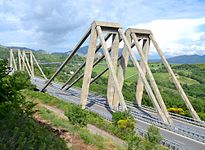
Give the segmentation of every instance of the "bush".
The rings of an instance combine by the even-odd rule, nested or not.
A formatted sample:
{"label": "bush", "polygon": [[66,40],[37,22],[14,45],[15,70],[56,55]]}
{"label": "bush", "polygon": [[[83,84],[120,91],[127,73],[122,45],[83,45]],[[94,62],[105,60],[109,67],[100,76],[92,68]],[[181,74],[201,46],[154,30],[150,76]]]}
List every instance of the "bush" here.
{"label": "bush", "polygon": [[152,143],[156,144],[160,144],[161,140],[162,140],[162,136],[161,136],[158,128],[152,125],[152,126],[149,127],[148,130],[146,137],[147,140]]}
{"label": "bush", "polygon": [[119,112],[121,111],[117,111],[112,114],[112,119],[114,124],[117,125],[117,124],[119,120],[123,120],[130,119],[132,121],[134,121],[134,119],[132,115],[131,115],[129,111]]}
{"label": "bush", "polygon": [[75,125],[76,124],[82,126],[86,126],[87,124],[87,112],[80,107],[82,106],[76,105],[72,105],[72,107],[69,107],[65,113],[66,117],[67,116],[71,123]]}
{"label": "bush", "polygon": [[0,77],[0,101],[0,117],[5,117],[6,113],[8,112],[12,112],[17,114],[21,116],[27,116],[27,117],[32,114],[32,108],[36,105],[29,101],[26,101],[24,97],[20,94],[19,90],[26,88],[30,88],[32,85],[30,82],[29,78],[27,78],[25,73],[19,73],[21,72],[15,73],[11,76],[10,76],[7,74],[6,63],[5,61],[0,60],[0,72],[1,70]]}
{"label": "bush", "polygon": [[31,84],[30,80],[30,76],[25,72],[15,71],[10,78],[10,82],[11,82],[13,88],[14,88],[18,91],[24,89],[34,89],[35,87],[35,85]]}
{"label": "bush", "polygon": [[117,123],[119,129],[124,130],[130,130],[130,131],[134,130],[135,124],[131,119],[127,119],[123,120],[119,120]]}
{"label": "bush", "polygon": [[174,113],[182,115],[185,115],[185,110],[184,112],[183,108],[176,108],[172,107],[167,109],[169,110],[167,111]]}
{"label": "bush", "polygon": [[133,134],[129,134],[127,137],[128,146],[128,150],[137,150],[144,149],[144,145],[145,147],[144,143],[141,142],[143,142],[142,138],[141,138],[135,133],[131,133]]}

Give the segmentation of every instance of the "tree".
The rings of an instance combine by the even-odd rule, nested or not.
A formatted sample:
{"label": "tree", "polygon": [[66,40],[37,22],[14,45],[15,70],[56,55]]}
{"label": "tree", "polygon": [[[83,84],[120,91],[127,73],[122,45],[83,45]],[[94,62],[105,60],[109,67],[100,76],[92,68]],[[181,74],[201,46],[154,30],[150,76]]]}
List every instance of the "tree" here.
{"label": "tree", "polygon": [[33,108],[35,104],[31,101],[27,100],[22,95],[20,90],[31,87],[30,79],[25,73],[17,72],[10,76],[8,74],[6,65],[6,61],[0,60],[0,149],[4,150],[19,149],[24,150],[31,149],[35,150],[40,149],[56,149],[62,150],[67,149],[65,142],[61,139],[57,138],[54,134],[50,132],[39,124],[34,121],[32,117],[33,113]]}

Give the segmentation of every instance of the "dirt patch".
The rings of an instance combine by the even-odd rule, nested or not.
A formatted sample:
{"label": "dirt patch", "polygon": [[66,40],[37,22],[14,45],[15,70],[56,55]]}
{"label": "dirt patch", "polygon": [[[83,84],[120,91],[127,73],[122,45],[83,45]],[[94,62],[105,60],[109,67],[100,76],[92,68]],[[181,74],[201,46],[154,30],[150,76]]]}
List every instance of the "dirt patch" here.
{"label": "dirt patch", "polygon": [[67,116],[64,115],[64,111],[54,106],[50,106],[45,104],[39,103],[38,105],[42,107],[44,107],[49,110],[53,112],[61,118],[64,119],[68,120],[66,119],[68,119]]}
{"label": "dirt patch", "polygon": [[61,138],[66,142],[67,148],[77,150],[96,150],[96,148],[95,147],[84,143],[84,142],[79,136],[75,135],[74,135],[67,130],[62,128],[58,128],[52,125],[51,124],[48,120],[46,120],[42,119],[40,115],[37,112],[34,116],[34,118],[36,121],[37,122],[44,127],[55,134],[57,136]]}

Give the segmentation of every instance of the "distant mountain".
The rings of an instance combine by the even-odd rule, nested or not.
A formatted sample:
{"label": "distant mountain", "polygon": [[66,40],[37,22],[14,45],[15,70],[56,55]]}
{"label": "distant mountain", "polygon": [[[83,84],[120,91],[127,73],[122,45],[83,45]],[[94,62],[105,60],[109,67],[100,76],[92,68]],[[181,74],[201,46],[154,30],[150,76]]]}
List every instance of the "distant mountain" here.
{"label": "distant mountain", "polygon": [[[80,48],[79,49],[77,52],[78,55],[82,56],[86,56],[87,55],[88,47],[89,46],[85,46]],[[103,52],[103,50],[101,48],[98,52],[98,54],[102,54]]]}
{"label": "distant mountain", "polygon": [[84,47],[79,48],[77,52],[77,54],[79,54],[81,56],[86,56],[87,54],[88,46],[84,46]]}
{"label": "distant mountain", "polygon": [[30,50],[34,51],[35,50],[25,47],[13,46],[8,46],[7,48],[11,49],[15,49],[26,50]]}
{"label": "distant mountain", "polygon": [[[77,52],[78,55],[82,56],[86,56],[87,54],[88,46],[86,46],[79,48],[79,50]],[[103,49],[101,48],[98,52],[99,55],[103,54]],[[119,53],[120,56],[122,53],[122,48],[120,48]]]}
{"label": "distant mountain", "polygon": [[[205,63],[205,55],[199,56],[201,55],[181,55],[179,56],[171,57],[167,59],[169,63],[176,64],[201,64]],[[149,62],[159,62],[162,60],[158,59],[150,59]]]}
{"label": "distant mountain", "polygon": [[[205,55],[202,56],[198,55],[183,55],[179,56],[171,57],[167,59],[170,63],[177,64],[196,64],[205,63]],[[152,55],[149,55],[149,62],[159,62],[161,61],[158,55],[154,54],[150,54]],[[86,56],[87,52],[88,46],[83,46],[85,47],[81,47],[77,52],[80,56]],[[101,49],[100,48],[99,53],[103,53],[103,50]],[[120,56],[122,53],[122,49],[120,49]],[[139,56],[136,57],[139,58]]]}
{"label": "distant mountain", "polygon": [[26,47],[12,46],[7,46],[7,48],[12,49],[16,49],[25,50],[29,50],[39,53],[43,54],[47,54],[48,52],[45,50],[41,50],[43,49],[36,50]]}
{"label": "distant mountain", "polygon": [[[7,47],[0,45],[0,58],[4,58],[4,59],[8,58],[10,48],[24,50],[31,50],[36,54],[38,55],[42,54],[47,55],[47,56],[50,60],[49,56],[50,54],[50,58],[52,54],[52,59],[57,58],[62,60],[72,51],[66,52],[56,52],[49,54],[47,51],[43,50],[34,50],[30,48],[25,47],[11,46]],[[201,55],[183,55],[179,56],[171,57],[167,59],[170,63],[177,64],[196,64],[205,63],[205,55],[199,56]],[[78,55],[83,56],[85,57],[87,54],[88,46],[83,46],[85,47],[81,47],[77,52]],[[160,61],[159,57],[155,54],[150,54],[149,57],[149,62],[160,62]],[[104,52],[103,51],[101,48],[98,52],[99,56],[100,55]],[[120,49],[119,55],[123,54],[122,53],[122,49]],[[139,58],[139,55],[138,57],[136,53],[137,58]]]}
{"label": "distant mountain", "polygon": [[182,56],[178,56],[170,58],[167,60],[171,63],[180,64],[198,64],[205,63],[205,55],[199,56],[201,55],[180,55]]}

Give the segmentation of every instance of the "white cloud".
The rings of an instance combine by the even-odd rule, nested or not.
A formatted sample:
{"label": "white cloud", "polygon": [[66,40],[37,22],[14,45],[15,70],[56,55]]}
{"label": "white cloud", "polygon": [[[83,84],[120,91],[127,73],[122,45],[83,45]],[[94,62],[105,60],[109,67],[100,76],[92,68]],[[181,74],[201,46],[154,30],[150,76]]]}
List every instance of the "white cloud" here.
{"label": "white cloud", "polygon": [[[201,25],[205,25],[205,18],[200,18],[198,19],[173,19],[159,20],[155,20],[151,22],[143,24],[139,24],[131,27],[150,29],[153,33],[158,43],[163,50],[164,53],[168,55],[174,55],[193,54],[205,54],[205,45],[201,43],[205,43],[205,41],[200,41],[205,34],[205,31],[200,31],[196,28]],[[197,43],[198,45],[195,44]]]}
{"label": "white cloud", "polygon": [[[157,0],[153,1],[147,0],[117,0],[109,1],[109,5],[103,0],[89,0],[85,1],[81,0],[64,0],[63,4],[56,0],[0,0],[0,44],[5,45],[12,44],[16,44],[16,46],[27,46],[36,49],[46,49],[50,51],[67,51],[67,48],[72,49],[90,25],[93,20],[107,21],[112,22],[119,22],[125,29],[132,25],[137,25],[141,24],[142,28],[149,26],[151,26],[155,35],[161,46],[168,47],[173,47],[168,45],[170,43],[175,47],[188,45],[177,42],[177,44],[174,39],[176,38],[184,40],[183,34],[190,36],[189,40],[193,42],[196,41],[195,45],[200,46],[198,42],[203,33],[201,33],[193,29],[205,19],[178,19],[181,18],[200,18],[205,16],[204,5],[205,7],[205,1],[191,0],[185,0],[181,1],[177,0]],[[169,32],[169,37],[164,37],[164,33]],[[146,24],[142,24],[142,23],[150,22]]]}

